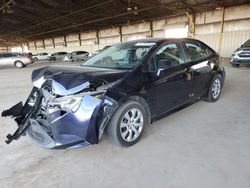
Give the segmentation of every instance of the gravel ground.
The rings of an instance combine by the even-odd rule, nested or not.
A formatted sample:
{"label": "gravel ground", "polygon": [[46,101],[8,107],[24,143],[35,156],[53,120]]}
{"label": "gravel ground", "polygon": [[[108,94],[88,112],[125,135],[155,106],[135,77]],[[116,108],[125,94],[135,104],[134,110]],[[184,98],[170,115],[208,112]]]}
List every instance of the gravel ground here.
{"label": "gravel ground", "polygon": [[[15,123],[9,118],[0,118],[0,187],[6,188],[11,187],[86,187],[107,188],[114,187],[125,188],[148,187],[167,188],[250,188],[250,109],[249,103],[250,93],[250,67],[233,68],[226,64],[227,77],[221,97],[217,103],[198,102],[153,123],[149,128],[146,134],[140,142],[132,147],[126,148],[118,147],[109,142],[105,135],[99,144],[78,149],[66,150],[48,150],[35,145],[27,136],[9,145],[4,144],[5,137],[8,133],[12,133],[16,127]],[[36,68],[46,66],[51,63],[44,62],[40,63],[36,63],[23,69],[17,69],[10,67],[0,67],[0,111],[7,109],[21,100],[25,100],[31,89],[30,74]]]}

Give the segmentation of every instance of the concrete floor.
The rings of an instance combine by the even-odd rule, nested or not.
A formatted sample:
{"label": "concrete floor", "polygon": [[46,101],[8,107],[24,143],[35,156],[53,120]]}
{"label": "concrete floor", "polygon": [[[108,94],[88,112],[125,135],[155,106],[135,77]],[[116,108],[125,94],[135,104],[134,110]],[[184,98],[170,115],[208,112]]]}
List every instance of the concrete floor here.
{"label": "concrete floor", "polygon": [[[36,146],[27,136],[9,145],[4,144],[5,136],[15,130],[16,124],[9,118],[0,118],[0,187],[84,187],[109,188],[114,187],[125,188],[148,187],[167,188],[237,188],[250,188],[250,182],[250,67],[233,68],[226,64],[227,77],[221,97],[217,103],[198,102],[175,113],[153,123],[142,140],[131,148],[122,148],[109,143],[106,137],[97,145],[71,150],[49,150]],[[21,100],[25,100],[31,89],[30,75],[33,69],[47,65],[47,63],[37,63],[20,70],[10,67],[0,68],[0,111],[10,107]]]}

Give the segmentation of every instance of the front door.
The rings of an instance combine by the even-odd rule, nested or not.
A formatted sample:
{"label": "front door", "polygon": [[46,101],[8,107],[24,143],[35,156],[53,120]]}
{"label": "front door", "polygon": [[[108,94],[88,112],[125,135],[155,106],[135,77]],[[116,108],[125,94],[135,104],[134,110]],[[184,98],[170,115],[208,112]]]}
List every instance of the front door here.
{"label": "front door", "polygon": [[[163,114],[187,102],[192,97],[193,89],[192,70],[188,68],[185,64],[186,60],[181,46],[178,42],[176,43],[167,43],[161,46],[157,51],[152,59],[156,67],[157,72],[153,83],[151,96],[155,102],[154,101],[156,114]],[[166,68],[161,68],[161,66],[165,67]]]}

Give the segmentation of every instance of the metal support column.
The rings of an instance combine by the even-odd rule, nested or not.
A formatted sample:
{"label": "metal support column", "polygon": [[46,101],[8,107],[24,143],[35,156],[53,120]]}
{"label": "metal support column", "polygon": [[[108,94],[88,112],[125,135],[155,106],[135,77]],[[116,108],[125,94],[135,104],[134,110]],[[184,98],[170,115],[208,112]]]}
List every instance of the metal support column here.
{"label": "metal support column", "polygon": [[36,40],[35,42],[34,40],[34,45],[36,51],[37,49]]}
{"label": "metal support column", "polygon": [[67,40],[65,35],[64,38],[64,46],[67,47]]}
{"label": "metal support column", "polygon": [[100,43],[99,38],[99,30],[97,28],[96,33],[96,41],[97,45],[99,45],[99,41]]}
{"label": "metal support column", "polygon": [[42,41],[43,47],[45,50],[45,42],[43,38]]}
{"label": "metal support column", "polygon": [[55,48],[55,41],[53,36],[52,39],[53,48]]}
{"label": "metal support column", "polygon": [[195,12],[190,13],[186,12],[186,14],[188,18],[189,26],[188,25],[189,29],[188,27],[189,34],[188,32],[189,37],[195,38],[195,16],[196,16]]}
{"label": "metal support column", "polygon": [[119,41],[122,42],[122,26],[119,26]]}
{"label": "metal support column", "polygon": [[78,34],[79,43],[80,47],[82,45],[81,32]]}
{"label": "metal support column", "polygon": [[222,36],[224,29],[224,21],[225,11],[225,7],[222,7],[221,12],[222,10],[221,15],[221,20],[220,27],[220,31],[218,39],[218,53],[221,54],[222,50]]}
{"label": "metal support column", "polygon": [[153,36],[153,21],[151,20],[149,24],[150,24],[150,34],[149,35],[151,39]]}

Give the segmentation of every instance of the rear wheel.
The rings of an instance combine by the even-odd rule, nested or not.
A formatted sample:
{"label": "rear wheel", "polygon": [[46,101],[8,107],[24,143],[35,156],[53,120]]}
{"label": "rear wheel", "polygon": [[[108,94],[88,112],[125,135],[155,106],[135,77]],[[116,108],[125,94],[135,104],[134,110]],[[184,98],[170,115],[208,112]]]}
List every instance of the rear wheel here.
{"label": "rear wheel", "polygon": [[18,68],[23,68],[24,66],[23,62],[20,61],[16,61],[14,64],[15,67]]}
{"label": "rear wheel", "polygon": [[38,57],[37,59],[35,56],[34,61],[38,61]]}
{"label": "rear wheel", "polygon": [[52,57],[52,60],[55,61],[56,61],[56,57]]}
{"label": "rear wheel", "polygon": [[221,93],[222,85],[223,85],[222,76],[220,75],[214,75],[210,83],[208,92],[207,101],[210,102],[216,102],[219,98]]}
{"label": "rear wheel", "polygon": [[109,124],[106,130],[107,134],[113,143],[123,146],[131,146],[139,141],[148,123],[147,121],[146,112],[143,106],[143,105],[138,102],[134,101],[128,101],[126,102],[120,106],[111,119]]}

